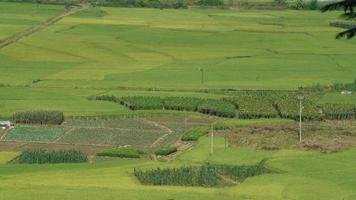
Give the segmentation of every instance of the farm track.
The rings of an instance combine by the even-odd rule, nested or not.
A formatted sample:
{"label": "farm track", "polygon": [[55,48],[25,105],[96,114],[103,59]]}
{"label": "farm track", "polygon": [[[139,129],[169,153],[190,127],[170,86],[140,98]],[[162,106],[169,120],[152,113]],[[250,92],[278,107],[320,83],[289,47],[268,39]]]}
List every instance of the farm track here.
{"label": "farm track", "polygon": [[1,133],[0,136],[0,141],[3,141],[9,132],[8,128],[7,130],[5,130],[1,132],[0,133]]}
{"label": "farm track", "polygon": [[59,21],[65,17],[72,15],[80,11],[86,10],[90,7],[89,4],[82,4],[78,7],[76,7],[66,12],[52,17],[33,26],[32,27],[25,30],[17,33],[2,40],[0,40],[0,49],[17,42],[18,41],[25,37],[27,37],[50,26],[54,24]]}
{"label": "farm track", "polygon": [[160,137],[154,142],[152,143],[150,147],[153,148],[151,147],[156,147],[160,142],[166,140],[164,139],[173,133],[173,131],[171,129],[154,121],[153,121],[146,119],[141,119],[142,121],[143,122],[154,126],[158,128],[167,132],[167,133]]}
{"label": "farm track", "polygon": [[63,134],[61,135],[53,141],[53,143],[57,143],[63,138],[67,135],[68,135],[73,131],[75,130],[75,127],[73,127],[67,131]]}

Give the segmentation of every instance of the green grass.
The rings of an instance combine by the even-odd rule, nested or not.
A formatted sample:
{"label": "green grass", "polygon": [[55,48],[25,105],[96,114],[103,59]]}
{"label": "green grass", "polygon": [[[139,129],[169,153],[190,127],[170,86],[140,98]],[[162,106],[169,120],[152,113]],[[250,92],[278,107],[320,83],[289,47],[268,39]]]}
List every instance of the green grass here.
{"label": "green grass", "polygon": [[44,127],[38,126],[18,126],[8,132],[10,133],[5,137],[5,141],[12,141],[33,142],[51,142],[58,138],[59,137],[67,130],[66,128],[54,127],[50,127],[42,126]]}
{"label": "green grass", "polygon": [[[356,177],[354,172],[356,149],[329,155],[311,152],[291,150],[269,151],[256,151],[248,149],[232,149],[224,150],[222,139],[217,138],[214,154],[210,155],[209,138],[203,138],[196,147],[180,156],[178,160],[171,163],[157,162],[141,160],[131,160],[103,161],[92,164],[48,165],[33,166],[19,165],[0,165],[0,185],[2,189],[0,194],[3,198],[20,199],[47,199],[50,194],[52,199],[110,199],[119,197],[126,199],[157,199],[161,200],[168,199],[219,199],[224,200],[241,199],[282,200],[290,198],[303,200],[342,199],[354,199],[356,193],[354,189]],[[134,167],[146,168],[169,167],[176,167],[189,164],[189,165],[200,164],[203,160],[208,160],[213,163],[238,165],[245,164],[254,164],[264,158],[269,158],[267,166],[282,171],[278,173],[267,174],[247,179],[239,186],[221,188],[217,189],[168,186],[141,186],[132,174]]]}
{"label": "green grass", "polygon": [[10,161],[19,155],[19,153],[17,152],[0,152],[0,164],[4,164]]}
{"label": "green grass", "polygon": [[327,94],[320,99],[318,103],[320,104],[333,103],[339,103],[352,104],[356,104],[356,94],[346,95],[341,94],[337,93],[330,93],[328,94]]}

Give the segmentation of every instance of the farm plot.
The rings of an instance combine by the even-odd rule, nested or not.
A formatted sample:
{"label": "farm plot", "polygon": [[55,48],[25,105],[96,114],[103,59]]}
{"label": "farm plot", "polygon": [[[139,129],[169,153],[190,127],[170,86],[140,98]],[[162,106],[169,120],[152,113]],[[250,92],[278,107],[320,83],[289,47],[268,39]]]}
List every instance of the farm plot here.
{"label": "farm plot", "polygon": [[31,142],[52,142],[62,135],[63,134],[68,130],[68,128],[60,127],[56,127],[36,126],[19,126],[9,131],[4,140],[6,141],[10,141]]}
{"label": "farm plot", "polygon": [[134,130],[138,129],[153,130],[157,129],[156,127],[151,124],[148,124],[143,122],[139,119],[122,119],[118,120],[72,120],[64,122],[64,126],[84,127],[101,128],[107,128],[128,129],[134,129]]}
{"label": "farm plot", "polygon": [[249,96],[245,95],[247,96],[239,96],[227,98],[225,99],[235,104],[238,108],[238,117],[243,119],[264,118],[274,118],[278,116],[278,114],[277,110],[273,107],[272,96],[255,96],[249,95]]}
{"label": "farm plot", "polygon": [[159,130],[160,129],[154,130],[136,130],[116,129],[94,128],[77,128],[72,131],[57,142],[62,143],[82,144],[101,145],[124,146],[124,145],[135,146],[146,147],[152,144],[156,139],[165,134],[165,131]]}
{"label": "farm plot", "polygon": [[[284,118],[295,119],[295,120],[299,118],[299,101],[297,97],[297,96],[290,95],[286,95],[285,97],[278,99],[275,103],[279,112],[281,117]],[[317,97],[309,96],[304,98],[303,103],[303,112],[302,116],[303,120],[319,120],[323,117],[321,109],[318,108],[316,104],[317,100],[316,101]]]}

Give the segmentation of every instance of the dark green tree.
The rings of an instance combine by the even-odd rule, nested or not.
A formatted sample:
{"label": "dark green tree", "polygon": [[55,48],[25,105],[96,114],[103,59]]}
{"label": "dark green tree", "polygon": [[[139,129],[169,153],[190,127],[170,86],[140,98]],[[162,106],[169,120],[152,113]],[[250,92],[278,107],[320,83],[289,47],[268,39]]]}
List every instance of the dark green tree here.
{"label": "dark green tree", "polygon": [[[322,13],[323,12],[341,9],[345,10],[343,11],[345,12],[341,15],[344,19],[348,20],[352,20],[356,18],[356,13],[355,13],[353,8],[356,6],[356,0],[342,0],[342,1],[330,3],[321,8]],[[356,33],[356,27],[353,27],[345,31],[338,33],[336,37],[338,39],[344,37],[345,37],[348,39],[350,39],[354,37]]]}

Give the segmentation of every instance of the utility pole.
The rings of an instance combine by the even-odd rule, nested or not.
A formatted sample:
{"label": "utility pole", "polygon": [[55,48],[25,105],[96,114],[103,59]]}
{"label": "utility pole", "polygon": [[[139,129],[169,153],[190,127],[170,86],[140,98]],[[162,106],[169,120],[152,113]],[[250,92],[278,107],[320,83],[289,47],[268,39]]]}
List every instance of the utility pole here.
{"label": "utility pole", "polygon": [[225,151],[227,148],[227,143],[228,145],[227,141],[227,138],[226,131],[224,131],[224,135],[225,143]]}
{"label": "utility pole", "polygon": [[305,96],[300,95],[298,96],[299,104],[299,140],[300,144],[302,141],[302,117],[303,103],[302,105],[304,97]]}
{"label": "utility pole", "polygon": [[214,148],[214,126],[215,125],[211,124],[211,145],[210,154],[213,154]]}
{"label": "utility pole", "polygon": [[204,68],[199,68],[199,69],[201,72],[201,83],[204,84]]}

